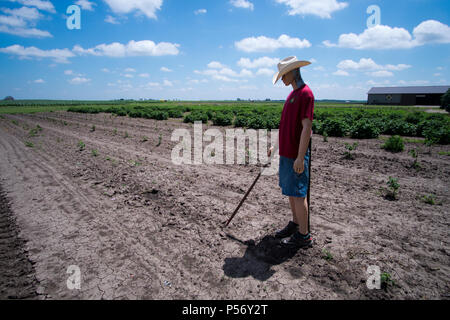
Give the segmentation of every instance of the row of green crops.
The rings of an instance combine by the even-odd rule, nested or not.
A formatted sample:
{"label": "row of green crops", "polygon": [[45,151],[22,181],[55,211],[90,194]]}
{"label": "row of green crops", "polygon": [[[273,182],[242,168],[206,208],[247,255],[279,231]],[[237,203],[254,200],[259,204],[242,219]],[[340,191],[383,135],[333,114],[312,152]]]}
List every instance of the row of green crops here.
{"label": "row of green crops", "polygon": [[[419,137],[424,137],[429,143],[450,144],[450,117],[446,114],[431,114],[411,109],[392,108],[336,107],[319,107],[315,109],[313,125],[313,131],[318,134],[339,137],[349,136],[353,138],[362,139],[377,138],[380,134]],[[162,120],[170,118],[183,118],[184,123],[193,123],[198,120],[206,124],[209,120],[213,125],[241,127],[255,129],[278,129],[282,110],[282,104],[266,104],[260,105],[256,104],[194,105],[161,105],[155,104],[143,106],[111,106],[107,108],[94,106],[88,107],[70,107],[67,111],[86,113],[97,113],[101,112],[112,113],[118,116],[124,116]]]}

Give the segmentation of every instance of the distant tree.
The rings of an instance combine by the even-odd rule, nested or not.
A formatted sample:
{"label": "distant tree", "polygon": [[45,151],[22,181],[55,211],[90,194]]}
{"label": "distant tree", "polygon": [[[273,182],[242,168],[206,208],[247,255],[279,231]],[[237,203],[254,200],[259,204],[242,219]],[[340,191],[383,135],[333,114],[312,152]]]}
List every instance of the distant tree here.
{"label": "distant tree", "polygon": [[446,108],[444,109],[448,112],[450,112],[450,89],[448,89],[446,93],[441,97],[441,108]]}
{"label": "distant tree", "polygon": [[3,99],[6,101],[12,101],[15,99],[11,96],[8,96]]}

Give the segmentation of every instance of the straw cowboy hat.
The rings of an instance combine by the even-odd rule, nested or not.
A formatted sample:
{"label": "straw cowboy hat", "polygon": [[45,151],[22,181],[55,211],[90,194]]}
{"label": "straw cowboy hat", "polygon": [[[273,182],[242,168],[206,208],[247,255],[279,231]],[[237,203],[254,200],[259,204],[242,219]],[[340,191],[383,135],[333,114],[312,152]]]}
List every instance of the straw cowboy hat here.
{"label": "straw cowboy hat", "polygon": [[311,64],[311,62],[307,61],[299,61],[295,56],[291,56],[281,60],[278,64],[278,72],[274,75],[273,80],[273,84],[275,84],[282,76],[295,69],[298,68]]}

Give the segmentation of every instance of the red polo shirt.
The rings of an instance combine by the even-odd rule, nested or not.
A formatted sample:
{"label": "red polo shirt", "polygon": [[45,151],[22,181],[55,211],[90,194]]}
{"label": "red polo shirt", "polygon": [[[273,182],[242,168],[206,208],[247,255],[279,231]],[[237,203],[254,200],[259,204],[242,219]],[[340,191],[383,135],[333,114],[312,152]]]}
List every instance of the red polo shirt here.
{"label": "red polo shirt", "polygon": [[[302,87],[292,91],[286,100],[282,113],[279,128],[279,155],[290,158],[295,159],[297,158],[301,134],[303,129],[302,122],[303,119],[308,118],[313,122],[314,104],[314,96],[309,86],[305,84]],[[312,129],[311,131],[311,137],[312,135]]]}

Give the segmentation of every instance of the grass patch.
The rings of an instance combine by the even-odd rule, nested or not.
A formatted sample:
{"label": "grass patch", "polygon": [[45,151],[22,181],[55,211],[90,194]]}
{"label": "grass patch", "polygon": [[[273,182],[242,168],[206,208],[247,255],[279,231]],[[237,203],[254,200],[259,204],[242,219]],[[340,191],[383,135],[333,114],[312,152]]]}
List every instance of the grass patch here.
{"label": "grass patch", "polygon": [[322,252],[323,254],[322,258],[328,261],[329,261],[333,260],[333,256],[332,255],[327,249],[323,248]]}
{"label": "grass patch", "polygon": [[440,155],[449,156],[450,156],[450,151],[441,151],[437,153]]}
{"label": "grass patch", "polygon": [[84,150],[86,146],[84,142],[83,141],[79,141],[77,147],[78,145],[79,151],[83,151]]}
{"label": "grass patch", "polygon": [[35,145],[31,142],[27,141],[25,141],[25,146],[31,148],[35,147],[33,146]]}
{"label": "grass patch", "polygon": [[97,149],[93,149],[91,152],[91,154],[95,157],[99,156],[98,155],[98,150]]}

